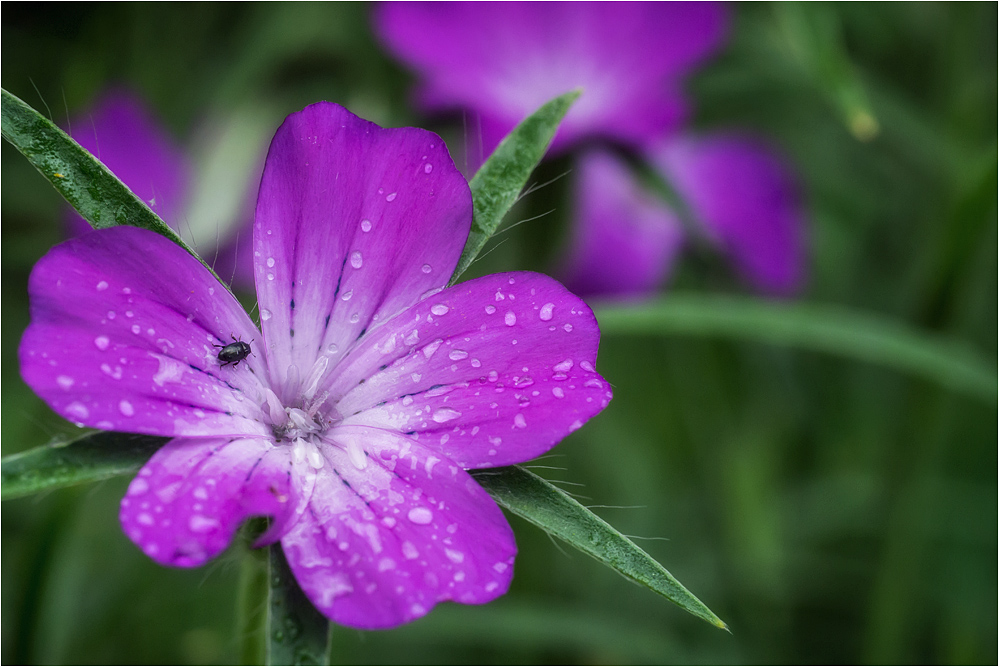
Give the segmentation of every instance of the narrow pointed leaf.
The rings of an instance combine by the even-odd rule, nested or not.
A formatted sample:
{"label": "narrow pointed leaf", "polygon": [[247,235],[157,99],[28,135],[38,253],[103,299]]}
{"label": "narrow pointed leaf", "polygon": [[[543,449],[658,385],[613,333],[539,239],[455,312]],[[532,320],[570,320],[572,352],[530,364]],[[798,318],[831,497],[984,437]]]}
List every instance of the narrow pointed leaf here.
{"label": "narrow pointed leaf", "polygon": [[2,136],[22,154],[95,229],[124,225],[140,227],[162,234],[187,250],[197,257],[174,230],[168,226],[137,196],[97,159],[53,123],[20,99],[0,88],[2,99]]}
{"label": "narrow pointed leaf", "polygon": [[658,593],[692,614],[720,628],[726,629],[727,625],[682,585],[661,565],[643,550],[596,515],[549,482],[518,466],[471,472],[477,481],[504,507],[617,571],[625,577]]}
{"label": "narrow pointed leaf", "polygon": [[98,481],[119,475],[134,474],[168,438],[110,432],[93,432],[67,442],[54,443],[2,458],[2,484],[0,497],[5,500],[82,483]]}
{"label": "narrow pointed leaf", "polygon": [[268,611],[266,627],[266,661],[268,665],[329,665],[329,651],[330,623],[311,603],[301,590],[288,565],[280,543],[269,546],[269,584]]}
{"label": "narrow pointed leaf", "polygon": [[966,344],[910,328],[901,322],[836,306],[795,303],[774,303],[739,297],[672,294],[662,299],[638,306],[597,306],[595,310],[603,336],[640,335],[687,335],[756,341],[834,354],[853,359],[881,365],[915,375],[968,395],[994,404],[999,396],[999,381],[994,364]]}
{"label": "narrow pointed leaf", "polygon": [[455,283],[476,257],[497,229],[505,215],[516,202],[520,193],[531,174],[546,152],[561,122],[571,106],[582,92],[578,90],[567,93],[548,102],[523,121],[507,135],[470,181],[474,210],[472,226],[464,249],[450,283]]}

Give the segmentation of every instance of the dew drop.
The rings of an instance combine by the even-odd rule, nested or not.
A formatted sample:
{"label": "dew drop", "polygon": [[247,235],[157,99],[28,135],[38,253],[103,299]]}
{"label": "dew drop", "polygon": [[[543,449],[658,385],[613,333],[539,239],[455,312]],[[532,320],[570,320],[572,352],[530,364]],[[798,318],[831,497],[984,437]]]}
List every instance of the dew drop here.
{"label": "dew drop", "polygon": [[371,231],[372,225],[370,220],[365,219],[361,221],[360,225],[362,232],[366,233]]}
{"label": "dew drop", "polygon": [[421,267],[421,271],[425,274],[428,274],[432,272],[432,268],[430,264],[425,264]]}
{"label": "dew drop", "polygon": [[455,350],[451,351],[448,356],[452,361],[456,361],[464,359],[468,357],[468,352],[461,350]]}
{"label": "dew drop", "polygon": [[360,319],[360,315],[357,313],[353,313],[349,319],[350,324],[356,324],[358,323]]}
{"label": "dew drop", "polygon": [[449,312],[449,307],[444,304],[436,304],[430,308],[432,314],[439,316],[443,316]]}
{"label": "dew drop", "polygon": [[348,291],[344,293],[340,298],[344,301],[348,301],[352,298],[353,294],[352,290],[348,290]]}
{"label": "dew drop", "polygon": [[424,167],[424,172],[428,174],[432,172],[433,170],[433,165],[429,163],[427,163]]}
{"label": "dew drop", "polygon": [[140,325],[136,324],[131,326],[131,329],[132,333],[137,335],[141,332],[141,328]]}
{"label": "dew drop", "polygon": [[566,323],[563,327],[563,329],[567,332],[571,332],[573,329],[572,325],[568,323]]}
{"label": "dew drop", "polygon": [[260,317],[261,321],[268,321],[272,316],[272,312],[267,309],[260,309]]}
{"label": "dew drop", "polygon": [[432,420],[438,423],[445,423],[461,416],[461,412],[450,408],[440,408],[433,413]]}
{"label": "dew drop", "polygon": [[562,388],[560,387],[554,387],[552,390],[553,395],[557,398],[564,398],[565,394]]}
{"label": "dew drop", "polygon": [[122,415],[129,417],[134,416],[135,412],[133,405],[127,400],[122,400],[119,404],[119,409]]}
{"label": "dew drop", "polygon": [[518,413],[514,419],[514,423],[516,427],[521,428],[526,428],[527,424],[523,414]]}
{"label": "dew drop", "polygon": [[273,257],[269,257],[266,261],[266,266],[269,268],[273,268],[275,265],[275,260]]}
{"label": "dew drop", "polygon": [[550,302],[543,305],[540,311],[539,316],[541,320],[546,321],[551,320],[553,316],[554,304]]}
{"label": "dew drop", "polygon": [[338,347],[335,343],[330,343],[327,347],[326,349],[329,354],[336,354],[338,351]]}
{"label": "dew drop", "polygon": [[109,286],[109,285],[106,281],[102,280],[96,286],[97,291],[102,291],[106,290]]}
{"label": "dew drop", "polygon": [[350,263],[353,268],[358,269],[362,267],[363,261],[362,254],[358,251],[354,251],[350,257]]}
{"label": "dew drop", "polygon": [[275,274],[271,273],[268,273],[267,276],[267,280],[269,281],[273,281],[275,278]]}
{"label": "dew drop", "polygon": [[95,338],[94,343],[99,350],[104,351],[108,349],[110,342],[109,337],[101,335]]}
{"label": "dew drop", "polygon": [[66,412],[72,416],[81,419],[85,419],[89,417],[89,411],[87,407],[78,401],[76,401],[66,406]]}
{"label": "dew drop", "polygon": [[516,315],[512,311],[508,311],[504,317],[504,323],[508,326],[514,326],[517,321]]}
{"label": "dew drop", "polygon": [[490,315],[495,313],[496,311],[496,307],[492,305],[487,305],[485,308],[485,312]]}
{"label": "dew drop", "polygon": [[573,368],[573,362],[571,359],[567,359],[553,366],[553,370],[559,373],[566,373]]}
{"label": "dew drop", "polygon": [[65,390],[69,389],[74,385],[74,380],[70,377],[63,375],[57,376],[57,382],[59,386]]}
{"label": "dew drop", "polygon": [[397,192],[393,192],[386,196],[386,200],[387,202],[391,202],[395,200],[397,196]]}
{"label": "dew drop", "polygon": [[409,510],[407,517],[412,522],[419,525],[425,525],[430,523],[433,519],[433,514],[430,509],[423,507],[416,507]]}

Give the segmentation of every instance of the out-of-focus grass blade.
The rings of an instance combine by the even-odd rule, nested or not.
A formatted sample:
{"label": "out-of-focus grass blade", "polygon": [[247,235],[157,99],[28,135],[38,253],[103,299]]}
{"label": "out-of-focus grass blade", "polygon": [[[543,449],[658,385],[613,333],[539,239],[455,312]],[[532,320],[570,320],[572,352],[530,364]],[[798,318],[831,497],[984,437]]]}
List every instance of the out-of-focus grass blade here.
{"label": "out-of-focus grass blade", "polygon": [[531,174],[546,152],[559,126],[569,109],[583,91],[575,90],[551,100],[522,122],[503,140],[470,181],[474,210],[472,225],[466,244],[449,284],[454,284],[476,257],[496,230],[509,209],[515,204],[520,193]]}
{"label": "out-of-focus grass blade", "polygon": [[603,334],[607,336],[636,335],[683,335],[750,340],[825,352],[889,367],[924,378],[994,404],[999,396],[999,382],[994,366],[968,345],[910,328],[899,322],[841,307],[796,303],[774,303],[739,297],[672,294],[659,300],[635,306],[611,305],[598,306],[594,308]]}
{"label": "out-of-focus grass blade", "polygon": [[727,628],[724,622],[683,586],[661,565],[639,547],[596,515],[550,483],[517,465],[509,467],[471,472],[477,481],[504,507],[617,571],[624,576],[658,593],[694,615],[720,628]]}
{"label": "out-of-focus grass blade", "polygon": [[22,154],[96,230],[124,224],[139,227],[159,233],[186,249],[211,269],[198,255],[137,196],[97,159],[54,124],[27,104],[7,91],[0,89],[2,97],[2,136]]}
{"label": "out-of-focus grass blade", "polygon": [[0,497],[5,500],[82,483],[97,481],[120,475],[135,473],[169,438],[111,432],[98,432],[85,435],[68,442],[47,445],[3,458],[0,464],[2,468],[2,486],[0,490]]}
{"label": "out-of-focus grass blade", "polygon": [[269,546],[269,582],[268,611],[266,625],[266,664],[271,665],[329,665],[329,643],[331,624],[311,603],[301,590],[288,565],[280,543]]}

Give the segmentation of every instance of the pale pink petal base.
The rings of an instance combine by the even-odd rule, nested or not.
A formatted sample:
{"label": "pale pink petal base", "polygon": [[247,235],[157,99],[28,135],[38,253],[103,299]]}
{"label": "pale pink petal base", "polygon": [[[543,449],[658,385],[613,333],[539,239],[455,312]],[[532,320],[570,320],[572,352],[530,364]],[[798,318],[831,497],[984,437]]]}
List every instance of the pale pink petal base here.
{"label": "pale pink petal base", "polygon": [[468,604],[486,603],[508,590],[516,548],[512,531],[494,501],[459,465],[420,443],[399,434],[366,427],[336,427],[321,448],[324,464],[315,474],[315,480],[298,483],[314,487],[307,510],[281,541],[295,578],[318,609],[336,623],[364,629],[390,628],[423,616],[437,603],[446,599]]}

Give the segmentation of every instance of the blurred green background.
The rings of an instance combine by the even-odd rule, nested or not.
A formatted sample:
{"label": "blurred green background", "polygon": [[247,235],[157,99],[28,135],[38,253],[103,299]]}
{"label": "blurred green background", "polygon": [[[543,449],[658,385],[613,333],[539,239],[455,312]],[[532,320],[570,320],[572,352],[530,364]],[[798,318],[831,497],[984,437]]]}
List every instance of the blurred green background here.
{"label": "blurred green background", "polygon": [[[616,388],[610,408],[555,449],[539,472],[568,486],[624,534],[648,538],[639,543],[731,625],[732,635],[715,629],[514,518],[520,552],[511,594],[485,607],[441,606],[421,622],[390,632],[335,631],[333,663],[997,663],[997,405],[868,363],[756,343],[699,336],[603,336],[598,369]],[[997,304],[997,4],[733,5],[733,33],[725,50],[690,79],[697,128],[752,128],[785,149],[799,171],[810,216],[810,282],[802,301],[842,305],[974,347],[995,373]],[[195,152],[212,128],[236,128],[234,155],[264,145],[285,115],[319,99],[333,100],[382,125],[420,125],[442,133],[462,167],[462,118],[422,118],[408,102],[410,77],[381,51],[371,35],[368,6],[360,4],[3,4],[2,85],[61,124],[111,84],[125,85],[145,97],[176,138]],[[230,663],[239,659],[235,609],[242,551],[237,547],[202,570],[162,569],[140,553],[118,529],[118,506],[127,478],[2,504],[2,658],[3,663]],[[19,378],[16,349],[27,320],[26,278],[34,262],[62,237],[60,197],[6,142],[2,149],[2,452],[9,455],[75,431],[31,393]],[[530,195],[511,213],[511,222],[556,208],[554,213],[511,230],[473,272],[550,268],[557,255],[570,212],[569,177]],[[670,288],[688,294],[741,291],[714,262],[683,263]],[[571,158],[544,164],[534,179],[543,183],[571,168]]]}

